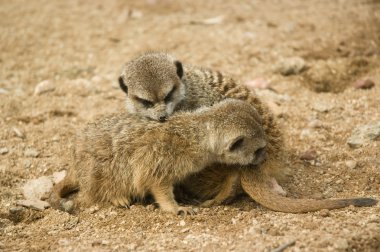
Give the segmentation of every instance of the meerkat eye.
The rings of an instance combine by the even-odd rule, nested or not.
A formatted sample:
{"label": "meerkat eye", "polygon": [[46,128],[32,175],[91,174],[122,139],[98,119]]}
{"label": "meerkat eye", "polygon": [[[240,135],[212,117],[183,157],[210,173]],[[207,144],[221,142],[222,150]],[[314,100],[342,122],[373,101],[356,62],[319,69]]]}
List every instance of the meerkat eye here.
{"label": "meerkat eye", "polygon": [[231,151],[235,151],[239,149],[243,146],[244,140],[244,138],[242,137],[240,137],[237,139],[230,145],[229,150]]}
{"label": "meerkat eye", "polygon": [[137,97],[136,96],[136,100],[138,100],[144,107],[149,108],[153,107],[154,104],[150,101]]}
{"label": "meerkat eye", "polygon": [[174,86],[172,90],[168,93],[164,99],[165,103],[169,103],[167,102],[171,101],[174,91],[175,93],[176,87]]}

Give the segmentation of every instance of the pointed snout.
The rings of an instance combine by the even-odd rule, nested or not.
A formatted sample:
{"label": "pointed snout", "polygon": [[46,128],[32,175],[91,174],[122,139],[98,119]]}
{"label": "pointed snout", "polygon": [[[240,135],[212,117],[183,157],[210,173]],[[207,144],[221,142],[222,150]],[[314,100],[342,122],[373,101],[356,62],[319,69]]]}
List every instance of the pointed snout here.
{"label": "pointed snout", "polygon": [[166,105],[164,104],[158,104],[154,109],[156,117],[156,120],[160,122],[164,122],[168,119],[168,115],[169,116],[167,112]]}

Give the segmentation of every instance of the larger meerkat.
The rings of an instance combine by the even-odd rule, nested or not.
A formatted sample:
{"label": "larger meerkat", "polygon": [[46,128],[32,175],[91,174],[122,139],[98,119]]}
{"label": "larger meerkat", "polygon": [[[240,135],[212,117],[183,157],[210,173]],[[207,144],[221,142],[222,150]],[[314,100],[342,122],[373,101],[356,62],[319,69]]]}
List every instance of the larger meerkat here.
{"label": "larger meerkat", "polygon": [[211,106],[215,103],[228,98],[233,98],[243,100],[254,106],[260,115],[267,140],[266,152],[268,153],[268,159],[256,169],[232,169],[227,166],[211,166],[196,175],[188,177],[181,187],[201,200],[206,200],[203,205],[208,206],[221,203],[236,193],[235,187],[241,187],[254,200],[272,210],[287,212],[303,212],[314,211],[326,208],[330,209],[344,207],[351,204],[357,206],[367,206],[376,204],[376,200],[369,199],[357,200],[297,200],[284,197],[273,192],[273,187],[278,186],[275,179],[283,179],[288,171],[285,166],[282,135],[272,115],[268,109],[253,92],[246,87],[238,84],[233,79],[224,76],[219,72],[192,66],[184,65],[171,55],[164,53],[148,53],[129,61],[124,67],[119,82],[121,89],[127,94],[126,107],[129,112],[144,117],[163,122],[176,111],[183,110],[193,110],[202,106]]}
{"label": "larger meerkat", "polygon": [[136,115],[126,114],[119,114],[110,116],[89,124],[79,133],[75,143],[74,162],[65,179],[56,185],[50,201],[55,205],[63,198],[74,191],[79,189],[78,202],[85,206],[94,203],[110,203],[117,206],[129,206],[135,201],[144,198],[148,193],[152,194],[161,209],[168,212],[177,213],[181,212],[192,213],[191,208],[179,206],[173,196],[173,186],[188,176],[216,163],[221,163],[240,166],[250,164],[257,165],[264,161],[266,141],[259,116],[254,107],[241,101],[231,99],[222,102],[210,108],[202,108],[192,113],[188,112],[181,112],[173,116],[164,124],[146,119]]}

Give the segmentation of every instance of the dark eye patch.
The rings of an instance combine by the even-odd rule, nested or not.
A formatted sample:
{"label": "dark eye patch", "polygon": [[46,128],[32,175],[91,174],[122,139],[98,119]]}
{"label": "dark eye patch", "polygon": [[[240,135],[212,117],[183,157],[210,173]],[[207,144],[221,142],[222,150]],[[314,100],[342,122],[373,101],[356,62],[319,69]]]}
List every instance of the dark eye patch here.
{"label": "dark eye patch", "polygon": [[244,142],[244,138],[242,137],[240,138],[237,139],[237,141],[236,139],[234,143],[230,145],[229,149],[230,151],[234,151],[241,148],[242,147]]}
{"label": "dark eye patch", "polygon": [[166,103],[170,102],[174,93],[176,89],[176,87],[175,85],[169,93],[168,93],[164,99],[165,103]]}
{"label": "dark eye patch", "polygon": [[144,107],[149,108],[153,107],[154,103],[153,105],[153,102],[140,98],[136,96],[135,99],[143,105]]}

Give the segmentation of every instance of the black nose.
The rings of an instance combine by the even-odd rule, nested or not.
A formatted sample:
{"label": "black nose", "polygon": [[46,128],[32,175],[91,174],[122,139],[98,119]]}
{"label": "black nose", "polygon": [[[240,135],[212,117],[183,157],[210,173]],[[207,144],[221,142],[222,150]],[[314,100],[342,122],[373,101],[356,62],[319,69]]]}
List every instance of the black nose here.
{"label": "black nose", "polygon": [[255,151],[256,158],[263,157],[265,156],[266,152],[265,148],[260,148]]}
{"label": "black nose", "polygon": [[160,122],[165,122],[167,120],[167,116],[160,116],[159,119]]}
{"label": "black nose", "polygon": [[264,160],[266,157],[266,149],[264,148],[260,148],[255,151],[255,155],[254,164],[257,165],[264,161]]}

